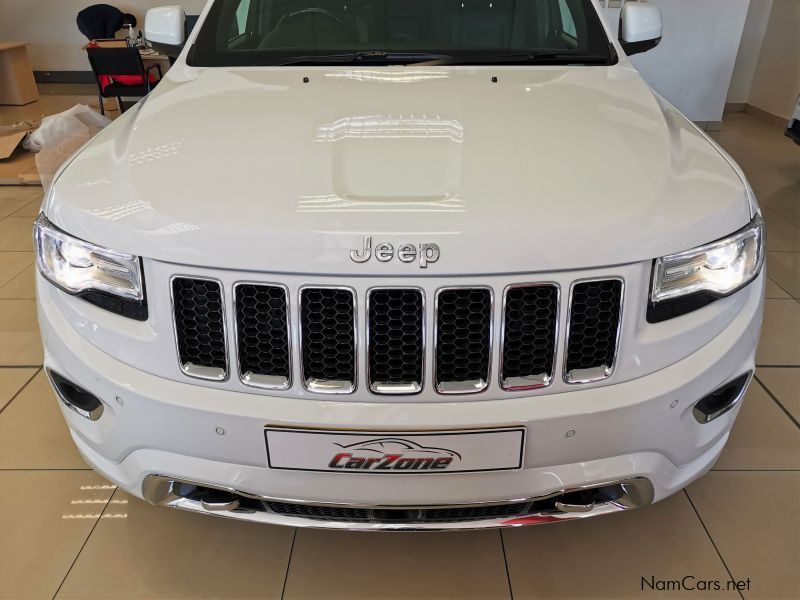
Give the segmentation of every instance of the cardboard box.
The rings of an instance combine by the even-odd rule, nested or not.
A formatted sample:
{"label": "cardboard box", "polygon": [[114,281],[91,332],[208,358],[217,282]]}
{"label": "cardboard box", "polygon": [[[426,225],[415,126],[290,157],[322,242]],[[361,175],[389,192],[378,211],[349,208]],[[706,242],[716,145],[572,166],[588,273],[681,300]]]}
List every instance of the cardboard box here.
{"label": "cardboard box", "polygon": [[18,130],[11,128],[4,128],[12,131],[0,132],[0,185],[42,185],[36,167],[34,154],[25,151],[21,148],[21,144],[28,132],[26,129]]}
{"label": "cardboard box", "polygon": [[36,101],[39,97],[38,91],[27,55],[27,44],[18,42],[0,42],[0,104],[23,105]]}

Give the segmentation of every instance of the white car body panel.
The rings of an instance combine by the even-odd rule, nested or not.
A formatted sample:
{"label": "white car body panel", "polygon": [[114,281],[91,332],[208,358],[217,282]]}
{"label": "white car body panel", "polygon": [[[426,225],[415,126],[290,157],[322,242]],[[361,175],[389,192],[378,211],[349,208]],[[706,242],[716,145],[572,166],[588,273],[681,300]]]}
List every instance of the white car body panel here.
{"label": "white car body panel", "polygon": [[[664,499],[706,472],[721,453],[740,406],[703,425],[691,414],[696,401],[734,378],[752,372],[762,319],[765,273],[734,294],[675,319],[653,324],[645,320],[653,259],[725,237],[748,224],[759,208],[741,170],[714,142],[646,86],[600,19],[621,60],[611,67],[448,66],[199,68],[186,65],[186,50],[151,95],[116,120],[61,169],[42,207],[47,219],[70,235],[143,258],[149,316],[145,322],[127,319],[68,294],[37,276],[39,316],[47,368],[97,395],[103,403],[102,417],[92,422],[60,403],[75,443],[91,466],[136,496],[177,508],[285,525],[363,529],[419,529],[511,526],[611,512]],[[433,348],[434,295],[450,285],[489,286],[494,291],[493,344],[501,344],[501,295],[508,285],[531,282],[557,283],[561,295],[553,381],[545,388],[523,391],[501,390],[499,352],[492,352],[489,386],[469,396],[440,396],[432,388],[433,352],[425,352],[425,388],[416,396],[375,396],[364,382],[368,357],[361,336],[357,350],[358,385],[351,395],[324,396],[307,391],[297,376],[286,391],[247,387],[234,365],[224,382],[186,378],[178,363],[169,281],[176,275],[213,278],[223,286],[226,332],[234,336],[233,288],[239,281],[276,282],[288,289],[292,363],[300,364],[297,293],[303,285],[348,285],[356,294],[357,331],[365,330],[366,292],[374,286],[417,286],[425,294],[426,348]],[[421,474],[306,473],[269,468],[264,432],[267,427],[322,431],[437,433],[525,428],[523,468],[500,472]],[[188,498],[153,494],[148,483],[160,476],[262,499],[344,507],[454,506],[538,498],[637,478],[649,482],[653,494],[640,503],[610,502],[587,510],[512,521],[499,518],[448,523],[359,523],[210,508]],[[570,385],[563,377],[569,291],[575,280],[621,277],[626,288],[614,372],[602,381]],[[422,269],[419,261],[351,261],[367,237],[394,246],[437,243],[441,255]],[[192,45],[211,5],[209,1],[185,47]],[[233,337],[228,337],[228,360],[236,365]]]}
{"label": "white car body panel", "polygon": [[[103,418],[94,423],[61,406],[79,449],[91,466],[140,498],[144,478],[149,474],[167,474],[269,497],[325,503],[392,505],[416,504],[431,505],[513,499],[554,492],[588,483],[616,480],[636,473],[653,481],[656,501],[665,498],[708,471],[720,453],[738,412],[738,407],[706,425],[699,425],[690,414],[698,397],[752,366],[760,329],[764,280],[763,274],[743,294],[747,299],[733,323],[699,350],[670,367],[627,383],[539,396],[506,397],[496,392],[483,401],[416,402],[404,405],[380,399],[370,402],[285,398],[214,389],[153,376],[116,359],[85,340],[58,307],[63,302],[49,284],[38,278],[40,313],[47,365],[82,385],[93,388],[107,406]],[[527,432],[525,467],[521,472],[509,472],[406,476],[291,472],[268,470],[263,433],[265,424],[337,430],[344,424],[348,429],[437,431],[525,425]]]}
{"label": "white car body panel", "polygon": [[[697,246],[735,231],[750,220],[745,184],[700,133],[673,109],[659,102],[633,69],[619,64],[609,68],[411,67],[384,70],[315,68],[197,69],[195,79],[178,83],[167,79],[141,104],[105,129],[58,180],[47,215],[60,228],[101,245],[163,261],[211,267],[261,271],[267,255],[271,272],[388,276],[419,275],[417,262],[352,263],[348,251],[360,248],[365,234],[393,244],[438,242],[445,248],[432,271],[439,275],[539,272],[630,263]],[[569,230],[552,226],[570,214]],[[497,232],[500,246],[487,241],[487,231]],[[608,234],[624,230],[624,238]]]}

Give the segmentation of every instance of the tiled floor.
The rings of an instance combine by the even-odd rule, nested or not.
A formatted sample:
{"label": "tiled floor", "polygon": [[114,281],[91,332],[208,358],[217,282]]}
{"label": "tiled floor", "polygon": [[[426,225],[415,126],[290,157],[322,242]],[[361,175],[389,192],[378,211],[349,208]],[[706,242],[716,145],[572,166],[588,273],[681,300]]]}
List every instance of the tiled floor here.
{"label": "tiled floor", "polygon": [[[730,114],[715,138],[739,160],[757,191],[769,226],[768,285],[764,331],[758,357],[759,368],[729,443],[713,472],[680,493],[648,509],[580,522],[515,530],[443,534],[367,534],[314,531],[251,525],[155,508],[119,491],[89,470],[74,448],[40,367],[42,360],[35,315],[30,227],[40,201],[41,189],[0,187],[0,492],[0,598],[380,598],[639,598],[643,597],[800,598],[800,214],[800,148],[781,136],[781,130],[744,114]],[[641,577],[668,580],[688,575],[700,580],[750,580],[750,589],[742,592],[697,591],[684,593],[643,591]],[[23,110],[0,108],[0,124],[64,109],[78,100],[92,102],[94,98],[51,94]]]}

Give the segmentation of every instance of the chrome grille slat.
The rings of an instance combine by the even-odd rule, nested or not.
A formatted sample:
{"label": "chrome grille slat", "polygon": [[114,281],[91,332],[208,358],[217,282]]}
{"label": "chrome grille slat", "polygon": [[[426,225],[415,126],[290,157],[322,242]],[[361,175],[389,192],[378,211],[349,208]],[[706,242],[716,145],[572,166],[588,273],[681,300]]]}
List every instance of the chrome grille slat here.
{"label": "chrome grille slat", "polygon": [[302,380],[306,388],[312,392],[332,394],[343,394],[355,392],[357,384],[357,337],[355,291],[349,288],[337,287],[309,287],[300,288],[300,331]]}
{"label": "chrome grille slat", "polygon": [[604,278],[574,282],[571,289],[564,364],[564,378],[567,383],[589,383],[610,377],[615,366],[621,328],[624,287],[623,281],[618,278]]}
{"label": "chrome grille slat", "polygon": [[420,288],[372,288],[367,295],[367,357],[368,381],[371,391],[378,394],[413,394],[422,391],[424,375],[425,337],[425,311],[424,294]]}
{"label": "chrome grille slat", "polygon": [[217,279],[193,276],[174,276],[170,283],[176,343],[181,371],[191,377],[219,381],[227,380],[228,375],[227,344],[227,334],[225,324],[225,309],[223,292],[221,283]]}
{"label": "chrome grille slat", "polygon": [[548,386],[552,380],[556,354],[559,307],[559,288],[556,284],[539,283],[513,285],[506,289],[504,297],[502,335],[503,340],[500,357],[501,386],[508,391],[519,391]]}
{"label": "chrome grille slat", "polygon": [[441,394],[464,394],[481,392],[488,387],[491,366],[492,348],[493,294],[491,288],[483,286],[442,288],[437,291],[435,309],[436,315],[434,360],[436,390]]}
{"label": "chrome grille slat", "polygon": [[291,385],[291,354],[289,328],[288,290],[284,286],[264,283],[240,283],[235,284],[234,292],[235,318],[239,372],[241,381],[247,385],[269,389],[288,389]]}

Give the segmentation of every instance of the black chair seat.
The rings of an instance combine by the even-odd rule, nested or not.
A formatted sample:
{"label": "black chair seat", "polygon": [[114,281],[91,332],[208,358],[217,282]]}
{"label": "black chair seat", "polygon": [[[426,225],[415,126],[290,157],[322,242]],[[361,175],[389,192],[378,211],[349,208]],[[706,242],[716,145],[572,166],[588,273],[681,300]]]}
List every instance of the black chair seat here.
{"label": "black chair seat", "polygon": [[[104,88],[103,94],[105,97],[138,96],[143,96],[147,95],[148,91],[145,85],[125,85],[118,83],[111,83]],[[156,84],[151,84],[151,88],[154,88]]]}

